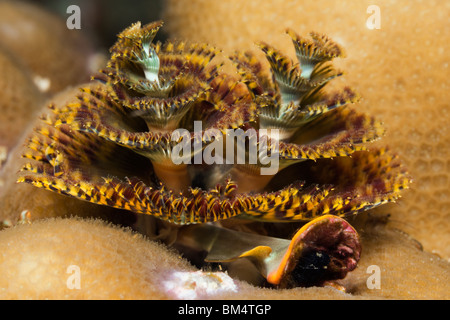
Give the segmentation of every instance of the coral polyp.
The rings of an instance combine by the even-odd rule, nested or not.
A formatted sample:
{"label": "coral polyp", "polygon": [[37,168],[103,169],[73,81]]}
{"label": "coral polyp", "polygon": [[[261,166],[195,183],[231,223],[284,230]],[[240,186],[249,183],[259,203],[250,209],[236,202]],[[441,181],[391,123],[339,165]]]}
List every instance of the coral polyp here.
{"label": "coral polyp", "polygon": [[[397,199],[408,184],[408,177],[399,160],[386,149],[368,148],[368,144],[382,136],[384,130],[379,122],[349,106],[358,102],[358,95],[349,87],[329,92],[325,87],[331,80],[343,74],[331,65],[333,59],[344,55],[342,48],[325,36],[312,32],[309,39],[301,37],[291,30],[287,31],[295,47],[297,62],[267,44],[258,44],[268,61],[259,61],[252,52],[239,52],[230,57],[237,70],[235,75],[225,74],[214,58],[219,51],[210,45],[179,42],[153,43],[162,21],[143,26],[138,22],[120,33],[106,68],[92,77],[98,85],[81,88],[77,102],[60,107],[50,106],[52,113],[44,117],[28,142],[28,150],[23,156],[31,160],[20,172],[19,181],[94,203],[129,210],[139,214],[150,215],[174,224],[184,225],[221,221],[234,218],[274,222],[306,222],[327,215],[320,223],[335,221],[329,215],[344,217]],[[260,174],[270,165],[269,160],[277,163],[275,172]],[[351,256],[359,257],[359,245],[352,245]],[[180,158],[179,145],[185,147]],[[249,255],[261,255],[259,249]],[[238,130],[245,135],[233,136]],[[353,231],[350,239],[357,241]]]}

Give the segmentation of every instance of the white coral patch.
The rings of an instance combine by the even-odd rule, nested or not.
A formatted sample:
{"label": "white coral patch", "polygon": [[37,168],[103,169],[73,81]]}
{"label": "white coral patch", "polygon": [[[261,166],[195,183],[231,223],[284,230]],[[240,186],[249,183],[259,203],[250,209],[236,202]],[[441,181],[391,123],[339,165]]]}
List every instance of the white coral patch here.
{"label": "white coral patch", "polygon": [[200,271],[192,272],[182,272],[178,271],[170,274],[167,280],[163,281],[163,286],[166,292],[175,299],[186,299],[190,300],[197,299],[205,299],[221,293],[233,292],[237,292],[237,286],[233,279],[223,272],[204,272]]}
{"label": "white coral patch", "polygon": [[41,92],[46,92],[50,89],[51,85],[51,80],[48,78],[42,77],[38,75],[36,75],[33,77],[33,81],[38,88]]}

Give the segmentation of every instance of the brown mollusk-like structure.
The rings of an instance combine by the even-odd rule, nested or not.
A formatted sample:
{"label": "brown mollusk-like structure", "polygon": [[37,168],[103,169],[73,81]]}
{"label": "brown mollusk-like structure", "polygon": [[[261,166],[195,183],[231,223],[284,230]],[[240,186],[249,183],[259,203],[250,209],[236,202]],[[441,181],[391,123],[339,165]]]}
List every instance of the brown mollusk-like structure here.
{"label": "brown mollusk-like structure", "polygon": [[[225,74],[214,60],[218,50],[205,44],[190,44],[183,42],[154,43],[155,36],[163,23],[159,21],[143,26],[138,22],[120,33],[106,68],[92,78],[100,84],[95,89],[82,87],[77,102],[60,107],[50,106],[53,112],[44,118],[28,142],[28,148],[24,156],[31,161],[23,167],[18,181],[101,205],[110,206],[156,217],[172,224],[187,225],[215,222],[220,227],[220,222],[235,219],[268,222],[308,222],[317,228],[299,229],[309,233],[295,236],[284,250],[265,250],[253,237],[241,248],[219,255],[222,260],[253,256],[270,284],[288,283],[283,279],[295,269],[301,253],[328,252],[325,267],[332,263],[342,269],[333,273],[330,279],[341,278],[355,267],[360,253],[357,234],[342,218],[397,199],[402,189],[408,186],[409,179],[399,160],[388,149],[368,148],[369,143],[381,137],[384,130],[379,122],[349,105],[357,103],[358,95],[348,86],[337,92],[328,92],[326,84],[343,73],[333,68],[331,61],[344,55],[342,48],[326,36],[313,33],[307,39],[288,29],[296,52],[296,63],[265,42],[259,44],[269,63],[270,73],[264,71],[263,62],[250,52],[240,52],[228,58],[236,65],[237,75]],[[206,237],[198,237],[192,242],[209,249],[223,246]],[[276,161],[279,169],[266,175],[260,173],[269,166],[268,160]],[[336,226],[342,229],[330,232],[337,236],[331,241],[319,241]],[[273,264],[273,259],[266,258],[274,251],[283,262]],[[243,144],[231,133],[245,133]],[[320,250],[314,246],[315,233]],[[180,146],[187,146],[180,157]],[[335,249],[324,248],[326,242]],[[276,269],[290,267],[289,272]],[[229,142],[233,147],[230,157]],[[251,158],[255,149],[258,156]],[[320,284],[327,281],[320,277]]]}

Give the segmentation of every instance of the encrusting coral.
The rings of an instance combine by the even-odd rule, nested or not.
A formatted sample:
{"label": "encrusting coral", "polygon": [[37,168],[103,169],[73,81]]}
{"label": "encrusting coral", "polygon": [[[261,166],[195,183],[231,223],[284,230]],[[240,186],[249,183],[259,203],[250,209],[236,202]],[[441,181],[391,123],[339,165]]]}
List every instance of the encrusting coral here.
{"label": "encrusting coral", "polygon": [[[399,237],[395,233],[384,228],[374,237],[363,237],[362,244],[371,254],[362,257],[359,267],[346,278],[342,284],[350,289],[351,294],[342,292],[332,287],[315,287],[278,290],[255,287],[243,282],[230,279],[226,274],[218,272],[211,273],[199,271],[166,247],[145,239],[139,234],[130,232],[98,220],[73,219],[47,219],[6,229],[0,232],[0,241],[2,248],[0,255],[0,269],[3,275],[0,280],[0,299],[233,299],[316,299],[361,299],[378,298],[381,294],[388,298],[406,298],[439,299],[449,294],[439,283],[448,283],[449,271],[444,261],[431,254],[425,254],[417,249],[415,243],[405,236]],[[375,264],[383,266],[383,258],[392,252],[396,255],[396,261],[382,273],[381,290],[371,290],[366,285],[366,267]],[[423,277],[424,268],[432,271],[433,276]],[[429,285],[435,290],[421,290]]]}
{"label": "encrusting coral", "polygon": [[[164,290],[163,278],[169,280],[172,273],[181,272],[194,272],[195,270],[186,260],[182,259],[174,252],[155,242],[146,241],[141,235],[96,220],[66,219],[50,219],[17,226],[0,232],[0,241],[2,248],[0,255],[0,268],[3,274],[0,284],[0,299],[166,299],[176,297]],[[83,241],[74,241],[74,239],[83,239]]]}
{"label": "encrusting coral", "polygon": [[[44,101],[44,97],[32,80],[30,72],[14,59],[14,56],[5,51],[0,43],[0,87],[2,88],[0,100],[0,147],[4,147],[7,154],[16,145],[28,123],[35,119],[38,115],[39,109]],[[4,159],[0,159],[0,169],[2,165]]]}
{"label": "encrusting coral", "polygon": [[30,2],[2,0],[0,4],[0,46],[5,49],[31,73],[31,79],[37,84],[41,91],[51,94],[56,93],[71,85],[86,82],[89,78],[92,49],[89,42],[84,38],[78,30],[69,30],[62,19],[55,15]]}
{"label": "encrusting coral", "polygon": [[[331,59],[343,55],[340,46],[325,36],[313,32],[307,39],[288,29],[299,61],[294,62],[266,43],[259,44],[271,67],[270,73],[263,73],[261,63],[251,52],[239,53],[231,57],[240,75],[237,79],[220,71],[220,65],[211,62],[217,53],[216,49],[204,44],[187,44],[183,42],[152,43],[162,21],[142,26],[138,22],[120,33],[106,68],[93,77],[104,84],[81,88],[77,101],[60,106],[50,105],[51,112],[43,116],[30,138],[23,156],[31,161],[24,165],[18,181],[94,203],[149,215],[175,224],[184,225],[217,221],[224,226],[233,218],[266,222],[310,222],[291,239],[284,255],[278,255],[282,262],[274,267],[270,264],[273,259],[277,238],[269,237],[270,246],[262,246],[255,237],[251,245],[235,243],[235,252],[219,254],[221,262],[246,257],[256,259],[262,273],[270,284],[290,287],[303,284],[301,263],[311,260],[322,273],[313,284],[320,285],[343,277],[356,266],[360,253],[359,239],[355,230],[342,218],[397,199],[410,180],[397,157],[384,148],[366,148],[367,144],[379,138],[384,133],[379,122],[348,106],[357,100],[356,94],[348,87],[331,93],[324,89],[329,81],[343,74],[330,64]],[[236,153],[229,157],[228,143],[234,139],[229,130],[247,130],[249,143],[237,144]],[[192,250],[208,247],[211,255],[215,246],[224,246],[219,240],[192,236]],[[270,236],[290,237],[289,227],[282,227],[274,234],[267,225],[262,231]],[[274,158],[280,167],[266,175],[261,173]],[[173,151],[181,144],[183,148],[181,157]],[[252,163],[252,150],[259,156]],[[206,160],[206,149],[214,161]],[[202,152],[205,159],[197,161]]]}

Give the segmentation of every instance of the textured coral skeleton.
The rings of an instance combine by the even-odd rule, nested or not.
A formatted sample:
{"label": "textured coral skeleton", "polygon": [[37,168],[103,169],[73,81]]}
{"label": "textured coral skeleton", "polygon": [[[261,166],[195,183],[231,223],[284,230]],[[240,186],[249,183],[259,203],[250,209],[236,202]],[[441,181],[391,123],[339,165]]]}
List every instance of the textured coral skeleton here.
{"label": "textured coral skeleton", "polygon": [[[407,187],[409,179],[399,160],[388,149],[368,148],[368,144],[382,136],[383,128],[379,122],[349,105],[357,103],[358,95],[348,86],[335,92],[326,90],[327,83],[343,73],[333,68],[331,60],[344,56],[343,48],[325,36],[312,32],[308,38],[299,36],[292,29],[286,32],[292,39],[298,61],[294,61],[266,43],[259,44],[270,66],[270,72],[265,72],[264,61],[259,61],[252,52],[240,52],[230,57],[237,70],[236,75],[225,74],[214,60],[219,51],[209,45],[180,42],[153,43],[155,36],[162,25],[159,21],[143,26],[137,22],[119,34],[117,42],[111,49],[111,57],[106,68],[94,76],[97,87],[82,87],[77,102],[60,107],[50,106],[52,112],[43,118],[30,139],[24,157],[31,161],[23,167],[18,181],[101,205],[110,206],[152,216],[174,224],[185,225],[213,222],[218,229],[223,221],[240,219],[268,222],[309,222],[310,229],[320,238],[330,240],[324,231],[338,227],[334,238],[319,248],[306,238],[316,238],[305,233],[296,235],[278,250],[277,263],[267,257],[276,249],[259,243],[257,238],[231,252],[213,253],[213,249],[224,245],[206,237],[192,237],[192,229],[185,233],[211,252],[209,261],[251,257],[263,265],[260,270],[271,284],[289,286],[285,275],[292,272],[300,258],[313,252],[327,255],[325,267],[332,261],[341,260],[335,273],[327,279],[320,277],[320,283],[342,277],[356,267],[360,252],[357,233],[342,218],[397,199],[401,190]],[[173,164],[170,153],[179,141],[171,137],[175,129],[184,128],[190,132],[189,139],[205,148],[212,142],[206,135],[197,136],[193,130],[193,121],[201,121],[204,132],[213,129],[226,135],[226,129],[280,130],[279,141],[265,135],[269,148],[275,141],[279,146],[280,171],[276,174],[264,176],[259,173],[263,163],[223,165],[189,164]],[[286,272],[286,261],[295,261],[289,268]],[[189,157],[196,156],[193,149]]]}

